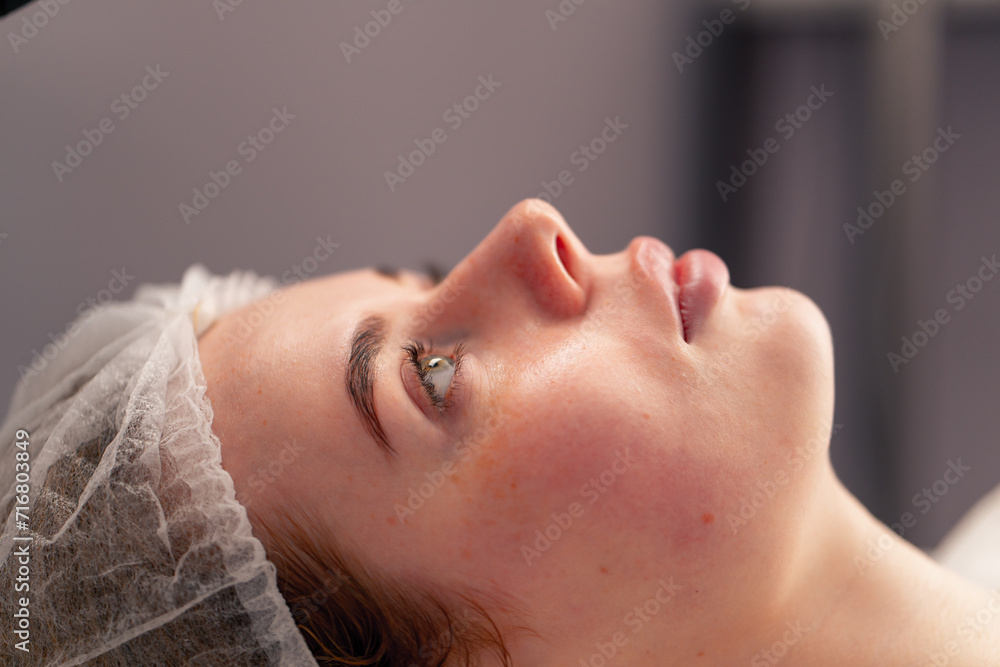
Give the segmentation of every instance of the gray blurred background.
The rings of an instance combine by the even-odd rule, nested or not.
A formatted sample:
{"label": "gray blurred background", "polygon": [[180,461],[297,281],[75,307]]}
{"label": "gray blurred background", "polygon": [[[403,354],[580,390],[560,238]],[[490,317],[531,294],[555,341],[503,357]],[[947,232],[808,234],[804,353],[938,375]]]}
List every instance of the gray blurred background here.
{"label": "gray blurred background", "polygon": [[[279,276],[296,268],[313,276],[376,264],[421,268],[428,259],[447,269],[464,256],[517,200],[543,192],[567,168],[574,178],[553,200],[591,252],[617,252],[639,233],[659,236],[680,252],[703,245],[725,258],[735,285],[785,284],[805,292],[823,308],[834,332],[838,386],[833,461],[844,483],[884,522],[915,511],[918,523],[904,535],[922,548],[932,547],[980,495],[1000,482],[997,339],[1000,332],[1000,280],[985,283],[959,311],[947,295],[1000,249],[1000,124],[1000,16],[991,2],[743,0],[716,3],[576,0],[469,2],[269,3],[231,0],[173,3],[48,0],[26,4],[0,20],[0,404],[6,405],[20,372],[114,281],[116,271],[130,277],[119,299],[143,282],[174,282],[196,260],[219,274],[241,267]],[[390,188],[385,176],[438,127],[447,138],[405,181]],[[909,362],[894,369],[887,359],[940,308],[950,317]],[[922,515],[912,501],[956,460],[972,468]],[[780,148],[724,201],[718,187],[771,137]],[[846,230],[897,178],[906,189],[861,235]],[[913,182],[904,165],[950,127],[958,137]],[[581,171],[578,149],[598,137],[608,117],[629,126]],[[240,170],[196,215],[180,211],[233,159]],[[276,108],[294,116],[260,152],[242,143],[268,126]],[[67,150],[88,138],[102,140],[68,172]],[[320,238],[340,246],[325,262],[310,261]],[[801,110],[814,87],[834,93],[818,108]],[[486,99],[469,101],[481,78],[500,83]],[[469,110],[460,125],[446,110],[465,101]],[[796,125],[775,125],[798,110]]]}

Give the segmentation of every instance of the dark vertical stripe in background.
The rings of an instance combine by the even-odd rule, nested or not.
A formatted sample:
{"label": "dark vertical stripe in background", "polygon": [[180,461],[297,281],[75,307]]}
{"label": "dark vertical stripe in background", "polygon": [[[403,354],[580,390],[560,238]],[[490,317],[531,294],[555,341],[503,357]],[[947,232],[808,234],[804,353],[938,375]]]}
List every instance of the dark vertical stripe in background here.
{"label": "dark vertical stripe in background", "polygon": [[[995,13],[952,7],[944,21],[927,11],[886,39],[876,27],[880,14],[873,8],[779,10],[738,17],[685,74],[695,78],[698,134],[694,183],[695,241],[726,259],[735,286],[789,285],[815,300],[830,323],[835,345],[836,423],[844,425],[831,442],[832,463],[845,484],[879,519],[892,526],[907,511],[919,517],[904,537],[922,547],[932,547],[963,511],[997,483],[998,441],[988,424],[995,424],[995,379],[1000,363],[995,347],[986,355],[981,342],[1000,331],[998,297],[968,302],[964,312],[952,311],[945,294],[970,277],[981,257],[1000,251],[1000,227],[997,223],[1000,133],[989,118],[1000,103],[1000,80],[986,64],[1000,59],[1000,24]],[[886,358],[941,306],[948,309],[953,318],[917,356],[894,372]],[[963,139],[912,184],[901,165],[932,143],[938,128],[951,126]],[[843,228],[896,179],[905,180],[907,192],[852,243]],[[974,470],[926,515],[913,502],[957,457]],[[787,140],[776,131],[775,122],[805,102],[811,87],[825,84],[835,95]],[[781,147],[724,202],[717,187],[769,137],[776,137]],[[717,8],[691,22],[692,34],[718,15]]]}
{"label": "dark vertical stripe in background", "polygon": [[28,3],[31,0],[0,0],[0,17],[7,14]]}

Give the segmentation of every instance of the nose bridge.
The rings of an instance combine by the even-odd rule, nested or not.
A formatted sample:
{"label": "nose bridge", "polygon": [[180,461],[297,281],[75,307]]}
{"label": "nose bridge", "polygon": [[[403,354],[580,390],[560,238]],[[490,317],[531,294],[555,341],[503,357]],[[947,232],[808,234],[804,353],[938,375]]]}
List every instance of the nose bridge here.
{"label": "nose bridge", "polygon": [[[474,322],[500,318],[513,324],[527,316],[570,317],[581,313],[585,307],[586,293],[578,279],[584,272],[585,249],[556,210],[540,200],[525,200],[511,209],[478,246],[455,267],[438,287],[428,307],[439,312],[435,319],[442,327],[469,326]],[[576,277],[569,272],[575,267]]]}

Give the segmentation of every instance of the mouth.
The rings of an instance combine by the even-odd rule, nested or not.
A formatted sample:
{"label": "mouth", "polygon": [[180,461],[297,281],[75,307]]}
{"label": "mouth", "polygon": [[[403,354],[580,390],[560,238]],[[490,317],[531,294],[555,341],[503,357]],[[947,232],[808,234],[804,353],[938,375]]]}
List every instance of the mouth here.
{"label": "mouth", "polygon": [[718,256],[706,250],[697,249],[689,251],[676,260],[673,251],[665,244],[654,237],[640,237],[634,241],[633,258],[643,272],[648,274],[659,287],[667,302],[669,310],[673,311],[677,334],[690,344],[703,330],[714,307],[721,299],[729,282],[728,268]]}

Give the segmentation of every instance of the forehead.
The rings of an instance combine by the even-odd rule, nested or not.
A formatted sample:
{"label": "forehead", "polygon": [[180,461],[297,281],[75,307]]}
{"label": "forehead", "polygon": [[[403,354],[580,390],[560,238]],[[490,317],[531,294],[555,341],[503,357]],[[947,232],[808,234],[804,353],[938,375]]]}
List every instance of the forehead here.
{"label": "forehead", "polygon": [[300,333],[316,332],[322,329],[329,332],[334,325],[341,327],[354,324],[364,312],[381,310],[390,301],[402,297],[404,293],[399,282],[368,269],[340,273],[299,283],[284,290],[275,317],[268,318],[266,325],[260,331],[262,339],[271,339],[280,335]]}
{"label": "forehead", "polygon": [[428,294],[433,283],[427,275],[405,270],[375,270],[369,268],[344,272],[302,282],[284,290],[281,306],[278,310],[279,317],[269,318],[268,326],[262,328],[266,334],[265,338],[294,334],[289,329],[293,326],[313,332],[351,329],[341,334],[348,338],[359,321],[370,315],[380,315],[390,321]]}
{"label": "forehead", "polygon": [[[322,359],[339,367],[331,370],[343,371],[341,362],[350,346],[350,338],[357,323],[368,314],[390,310],[407,296],[399,282],[368,269],[340,273],[299,283],[282,291],[279,303],[247,341],[243,362],[244,366],[273,372],[283,364],[305,364]],[[244,321],[252,325],[255,309],[263,311],[263,300],[234,314],[236,322],[230,322],[229,327],[238,329]],[[286,368],[286,373],[296,369]]]}
{"label": "forehead", "polygon": [[265,388],[274,392],[286,378],[297,378],[305,385],[313,375],[313,370],[322,367],[324,375],[343,371],[341,360],[346,354],[352,329],[366,309],[382,310],[394,298],[402,297],[404,293],[394,281],[367,269],[336,274],[303,282],[271,293],[241,309],[225,314],[199,341],[200,352],[220,374],[218,380],[228,378],[229,382],[216,388],[216,394],[220,396],[224,388],[245,406],[250,394],[263,393]]}
{"label": "forehead", "polygon": [[[231,389],[235,400],[234,408],[247,430],[245,437],[267,442],[281,442],[292,438],[303,449],[294,466],[297,470],[320,469],[329,465],[328,455],[335,451],[338,464],[350,467],[367,464],[377,452],[373,444],[371,448],[357,446],[366,436],[351,407],[344,383],[345,366],[353,332],[360,319],[370,312],[384,312],[408,296],[396,281],[368,270],[341,273],[300,283],[283,290],[281,301],[240,348]],[[243,323],[252,323],[255,305],[251,304],[226,323],[227,332],[238,332]],[[289,469],[284,476],[288,482],[295,476]]]}
{"label": "forehead", "polygon": [[425,289],[430,286],[430,279],[425,275],[406,270],[378,270],[367,268],[338,273],[302,282],[284,290],[291,304],[297,308],[315,309],[320,306],[334,307],[338,305],[348,307],[356,305],[363,308],[366,301],[398,297],[418,289]]}
{"label": "forehead", "polygon": [[360,269],[333,274],[297,283],[285,291],[292,304],[299,305],[303,302],[319,297],[326,301],[347,303],[363,300],[370,297],[384,296],[394,292],[398,292],[399,282],[372,269]]}

